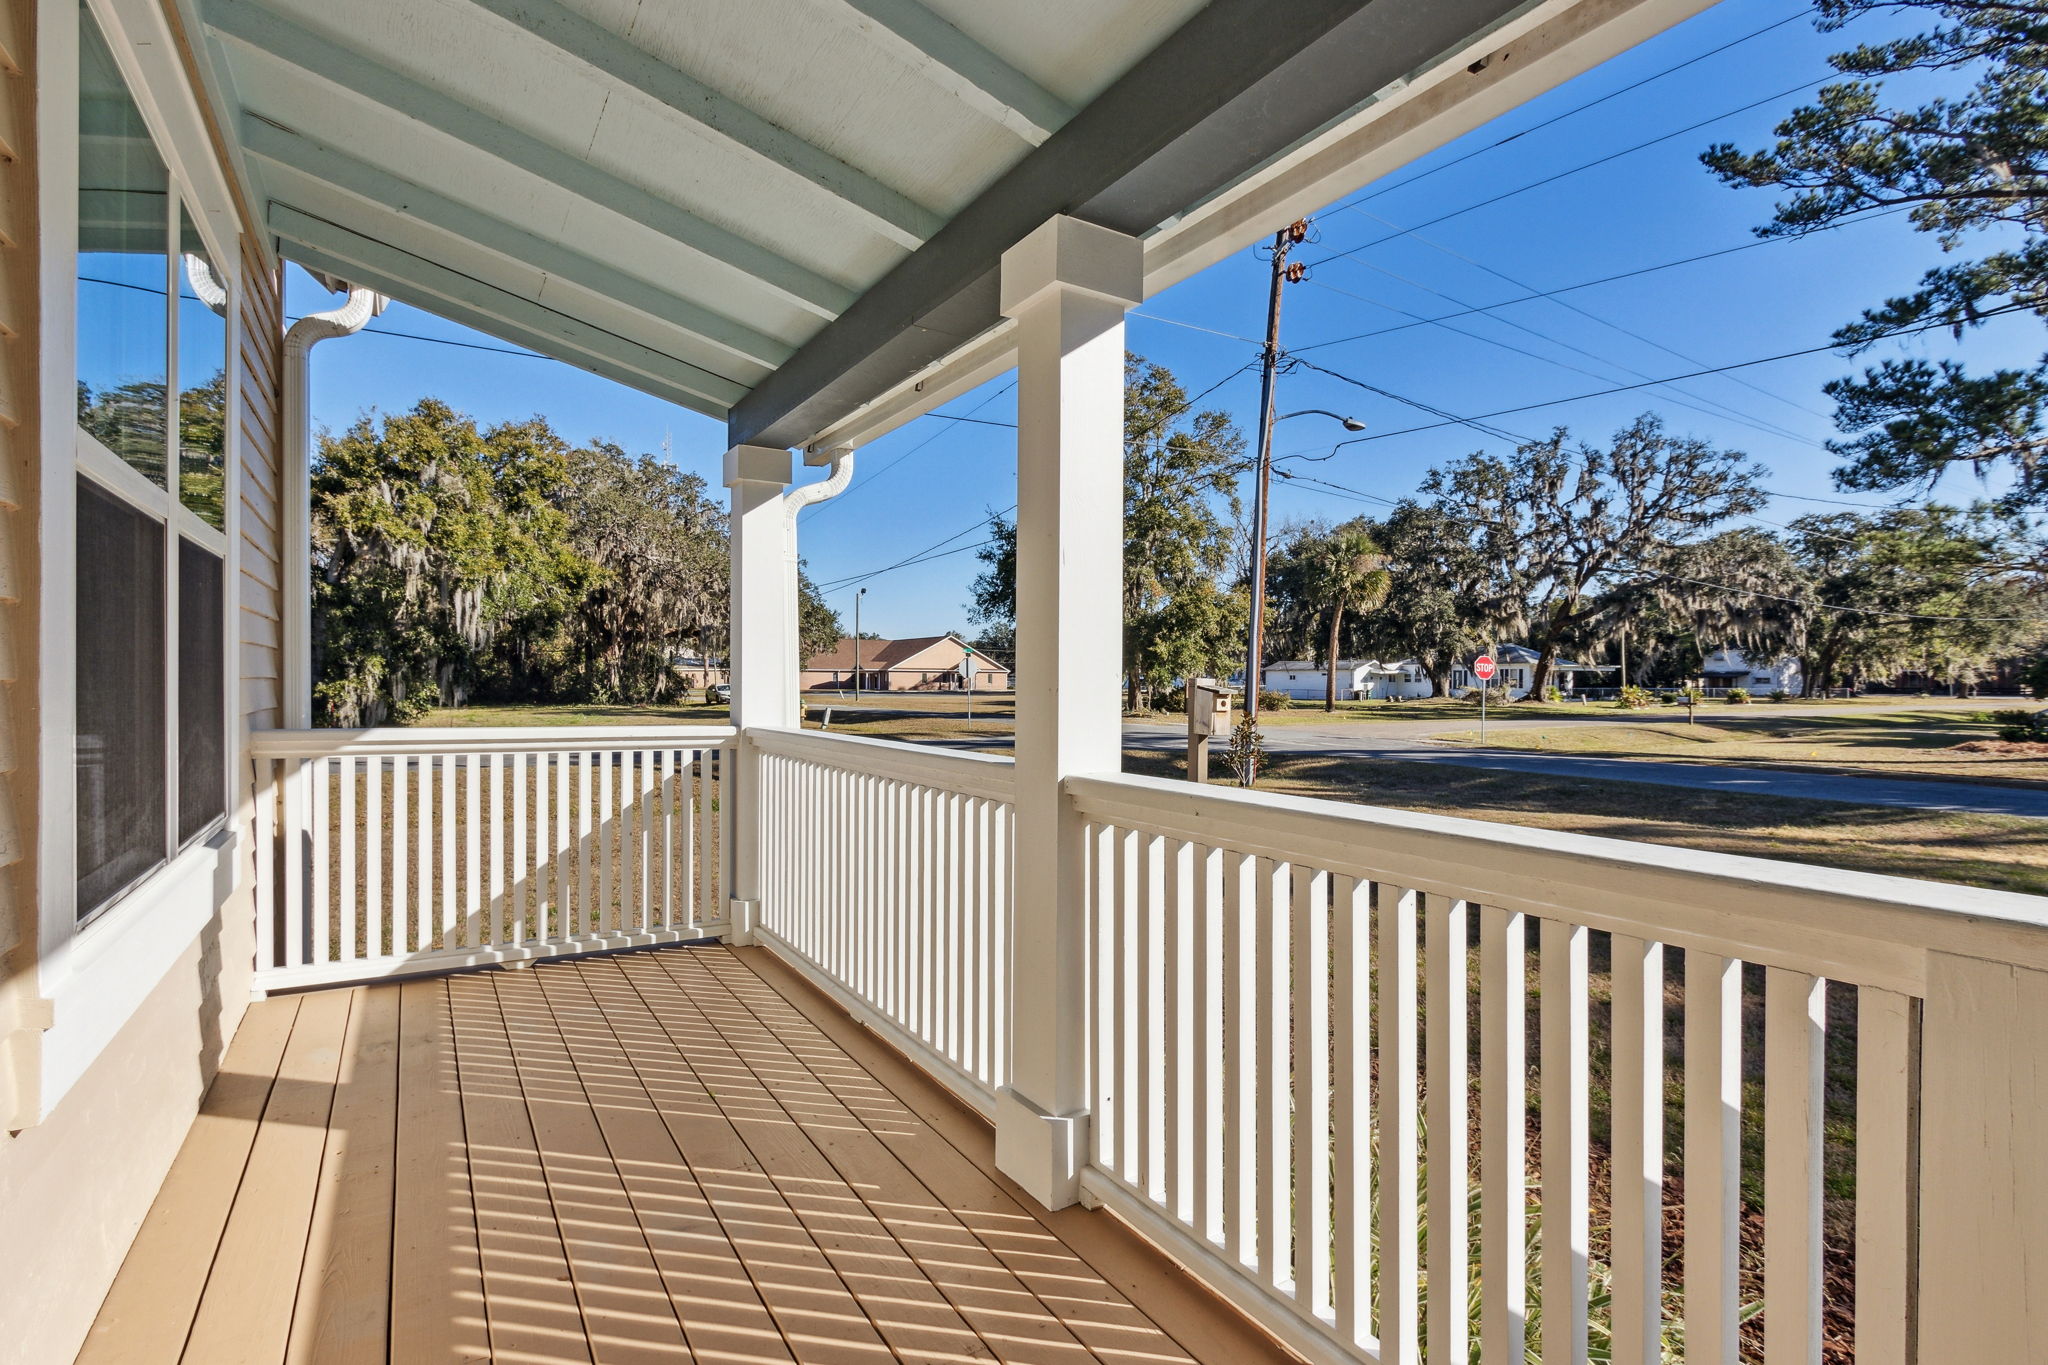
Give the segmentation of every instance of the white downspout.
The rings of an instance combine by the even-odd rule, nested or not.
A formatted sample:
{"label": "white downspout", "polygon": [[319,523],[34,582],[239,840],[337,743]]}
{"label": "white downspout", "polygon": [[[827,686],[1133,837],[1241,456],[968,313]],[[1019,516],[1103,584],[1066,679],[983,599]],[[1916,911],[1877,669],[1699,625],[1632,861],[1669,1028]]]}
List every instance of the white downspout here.
{"label": "white downspout", "polygon": [[282,533],[283,655],[281,660],[282,724],[287,729],[308,729],[312,721],[310,521],[310,471],[311,417],[308,392],[311,347],[319,341],[354,334],[386,309],[389,299],[369,289],[355,287],[343,307],[302,317],[286,333],[283,351],[282,399],[284,508]]}
{"label": "white downspout", "polygon": [[788,705],[783,714],[790,716],[800,728],[802,722],[800,677],[805,661],[801,656],[800,633],[801,610],[797,521],[800,510],[838,497],[850,484],[854,471],[854,447],[848,446],[817,452],[805,452],[805,464],[814,466],[830,462],[828,477],[820,481],[791,488],[784,496],[786,519],[784,594],[789,614],[789,637],[798,655],[786,678]]}

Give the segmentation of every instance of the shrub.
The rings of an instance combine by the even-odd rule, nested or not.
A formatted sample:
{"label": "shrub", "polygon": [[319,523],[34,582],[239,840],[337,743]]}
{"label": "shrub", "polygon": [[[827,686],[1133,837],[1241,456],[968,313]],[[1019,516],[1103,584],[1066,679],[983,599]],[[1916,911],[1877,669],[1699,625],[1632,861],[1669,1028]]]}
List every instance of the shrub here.
{"label": "shrub", "polygon": [[1561,689],[1554,685],[1546,685],[1543,694],[1543,700],[1547,702],[1560,702],[1564,699]]}
{"label": "shrub", "polygon": [[1769,700],[1774,703],[1786,703],[1790,698],[1789,692],[1783,688],[1775,688],[1768,695]]}
{"label": "shrub", "polygon": [[1266,767],[1263,736],[1248,717],[1238,721],[1232,733],[1229,745],[1222,750],[1222,759],[1240,785],[1250,785],[1246,778],[1253,777]]}
{"label": "shrub", "polygon": [[1262,710],[1280,710],[1287,709],[1291,704],[1293,699],[1286,693],[1262,690],[1259,694],[1259,704]]}
{"label": "shrub", "polygon": [[1693,706],[1704,704],[1707,699],[1704,689],[1696,686],[1689,686],[1674,693],[1672,699],[1675,704],[1683,704]]}
{"label": "shrub", "polygon": [[1998,734],[2001,739],[2017,742],[2048,742],[2048,710],[2007,709],[1990,712],[1990,717],[1998,726]]}
{"label": "shrub", "polygon": [[1656,700],[1648,690],[1639,686],[1630,685],[1621,688],[1616,705],[1623,709],[1644,709],[1650,707]]}
{"label": "shrub", "polygon": [[1751,695],[1747,689],[1740,687],[1732,687],[1727,690],[1725,699],[1728,704],[1737,705],[1748,704],[1751,700]]}

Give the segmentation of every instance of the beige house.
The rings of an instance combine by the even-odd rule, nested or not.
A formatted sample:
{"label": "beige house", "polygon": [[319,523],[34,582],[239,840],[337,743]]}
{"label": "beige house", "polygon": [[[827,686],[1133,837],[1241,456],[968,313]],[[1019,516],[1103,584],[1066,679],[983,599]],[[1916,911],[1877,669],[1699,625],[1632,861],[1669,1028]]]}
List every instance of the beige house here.
{"label": "beige house", "polygon": [[[1680,1317],[1689,1360],[1730,1362],[1759,1299],[1768,1360],[1815,1365],[1825,1335],[1853,1332],[1859,1363],[2043,1359],[2048,1338],[2048,901],[2032,896],[1126,774],[1119,687],[1124,327],[1129,309],[1703,8],[1692,0],[926,0],[347,0],[0,0],[0,1365],[157,1361],[1054,1360],[1518,1365],[1540,1282],[1543,1359],[1653,1362]],[[388,296],[722,420],[732,542],[729,726],[311,729],[306,365],[314,344],[355,345]],[[802,729],[797,586],[803,510],[846,489],[861,448],[1012,368],[1018,383],[1016,744],[1000,757]],[[287,259],[349,286],[343,305],[285,326],[279,283]],[[885,686],[958,668],[957,640],[890,656]],[[903,484],[865,509],[925,539]],[[1666,1096],[1683,1077],[1683,1143],[1666,1143]],[[1834,1262],[1854,1227],[1853,1290]]]}
{"label": "beige house", "polygon": [[1006,691],[1012,686],[1011,671],[987,656],[972,651],[958,636],[947,635],[896,640],[842,638],[833,649],[810,658],[800,672],[803,690],[853,690],[857,673],[862,691],[953,691],[957,690]]}

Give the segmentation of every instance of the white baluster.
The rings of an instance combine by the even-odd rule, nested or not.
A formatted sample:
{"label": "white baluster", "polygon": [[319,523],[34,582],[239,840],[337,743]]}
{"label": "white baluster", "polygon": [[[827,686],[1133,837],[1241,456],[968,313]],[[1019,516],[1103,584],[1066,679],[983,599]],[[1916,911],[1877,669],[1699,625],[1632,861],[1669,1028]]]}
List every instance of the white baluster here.
{"label": "white baluster", "polygon": [[1612,1149],[1612,1346],[1615,1365],[1661,1365],[1661,1293],[1664,1070],[1663,949],[1660,945],[1624,935],[1611,936],[1612,1026],[1611,1143]]}
{"label": "white baluster", "polygon": [[1428,1162],[1427,1213],[1427,1355],[1431,1361],[1467,1362],[1469,1355],[1469,1249],[1468,1106],[1470,1084],[1468,1050],[1469,999],[1468,986],[1469,902],[1433,893],[1426,898],[1426,1142]]}
{"label": "white baluster", "polygon": [[1527,1316],[1526,1171],[1526,921],[1522,914],[1487,906],[1482,909],[1481,958],[1481,1125],[1482,1167],[1481,1236],[1482,1360],[1485,1365],[1522,1365],[1526,1352]]}
{"label": "white baluster", "polygon": [[1737,1351],[1741,1090],[1741,963],[1695,949],[1686,951],[1684,1182],[1684,1315],[1688,1365],[1736,1365]]}
{"label": "white baluster", "polygon": [[1821,1358],[1823,1281],[1821,1229],[1824,1098],[1825,980],[1774,966],[1766,969],[1764,1174],[1765,1178],[1765,1365],[1817,1365]]}
{"label": "white baluster", "polygon": [[1547,919],[1541,923],[1540,1029],[1543,1273],[1542,1345],[1544,1361],[1578,1361],[1587,1358],[1589,1267],[1589,1087],[1588,932],[1584,927]]}

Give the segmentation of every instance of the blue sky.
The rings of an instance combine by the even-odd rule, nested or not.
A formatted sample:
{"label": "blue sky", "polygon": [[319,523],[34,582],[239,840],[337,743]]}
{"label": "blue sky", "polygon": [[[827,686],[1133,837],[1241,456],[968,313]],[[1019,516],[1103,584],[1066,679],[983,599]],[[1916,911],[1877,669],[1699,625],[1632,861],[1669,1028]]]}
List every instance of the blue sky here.
{"label": "blue sky", "polygon": [[[1827,74],[1825,54],[1867,34],[1816,34],[1801,7],[1778,0],[1727,1],[1316,215],[1308,281],[1285,291],[1282,344],[1301,358],[1401,397],[1397,400],[1304,367],[1281,378],[1278,411],[1324,408],[1365,420],[1369,438],[1331,450],[1346,433],[1319,416],[1282,423],[1274,440],[1281,467],[1355,491],[1281,480],[1273,503],[1276,523],[1367,514],[1414,490],[1431,467],[1483,447],[1506,451],[1514,442],[1433,416],[1431,408],[1519,436],[1542,436],[1557,424],[1596,441],[1650,409],[1673,429],[1745,451],[1771,471],[1766,523],[1880,499],[1833,488],[1830,407],[1820,385],[1854,366],[1826,352],[1576,402],[1555,400],[1819,346],[1863,307],[1902,291],[1942,255],[1895,213],[1796,241],[1749,247],[1773,196],[1723,187],[1697,161],[1711,142],[1766,146],[1774,123]],[[981,519],[1015,502],[1014,433],[1014,393],[1007,375],[948,405],[946,417],[925,417],[860,452],[851,490],[804,515],[800,536],[811,574],[850,622],[853,579],[930,549],[958,551],[868,578],[862,626],[892,637],[963,628]],[[651,454],[671,440],[675,462],[716,482],[723,443],[720,424],[570,367],[514,353],[492,338],[398,304],[375,325],[380,333],[325,345],[313,352],[315,421],[338,429],[367,409],[398,411],[431,394],[486,422],[542,414],[570,440],[606,439]],[[1128,324],[1130,348],[1174,370],[1191,393],[1221,384],[1202,406],[1229,410],[1249,434],[1257,403],[1256,338],[1263,332],[1267,265],[1249,250],[1144,303]],[[1959,357],[1978,367],[2034,362],[2042,349],[2038,319],[1998,319],[1960,344],[1937,332],[1893,342],[1875,353]],[[287,304],[294,314],[332,305],[317,285],[294,269]],[[1449,314],[1639,270],[1625,278],[1488,312]],[[1942,495],[1968,501],[1976,485],[1956,475]],[[403,331],[469,344],[455,347],[393,335]],[[1710,252],[1711,259],[1649,270]]]}

